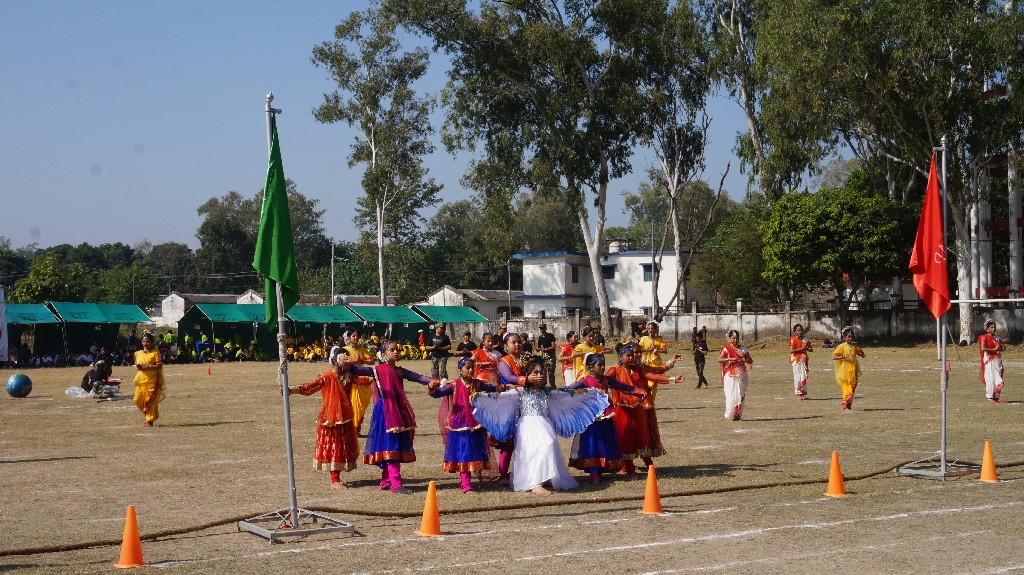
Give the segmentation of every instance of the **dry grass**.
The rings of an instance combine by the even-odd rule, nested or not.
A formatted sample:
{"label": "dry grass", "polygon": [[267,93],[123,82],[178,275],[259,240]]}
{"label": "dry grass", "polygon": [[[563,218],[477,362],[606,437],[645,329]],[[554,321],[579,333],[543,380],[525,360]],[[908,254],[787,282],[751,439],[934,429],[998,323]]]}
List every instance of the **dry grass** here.
{"label": "dry grass", "polygon": [[[934,347],[868,347],[863,380],[852,413],[841,413],[827,349],[813,353],[809,401],[795,401],[782,343],[756,345],[744,422],[724,422],[721,386],[695,391],[691,382],[662,388],[658,397],[662,437],[669,454],[657,460],[660,492],[692,495],[662,498],[666,517],[638,516],[645,482],[617,479],[569,493],[541,496],[491,488],[472,496],[459,493],[456,476],[439,472],[442,448],[435,424],[437,403],[414,384],[406,384],[421,426],[415,440],[419,461],[402,469],[415,495],[399,496],[377,490],[378,469],[361,466],[346,477],[352,488],[343,492],[327,490],[327,474],[314,471],[311,461],[318,397],[294,397],[292,410],[299,505],[332,509],[333,515],[355,522],[361,536],[325,535],[275,546],[226,525],[143,543],[145,559],[171,573],[381,572],[397,568],[446,573],[473,573],[503,569],[530,573],[687,571],[811,573],[842,566],[860,572],[973,572],[1024,569],[1015,552],[1022,542],[1022,467],[1000,468],[1001,485],[980,484],[971,477],[944,482],[886,474],[846,484],[851,496],[841,500],[821,499],[824,485],[800,485],[697,495],[693,493],[827,477],[830,452],[839,451],[844,473],[851,478],[934,453],[939,447],[939,372]],[[77,383],[85,368],[31,370],[34,388],[29,400],[0,400],[0,550],[120,539],[126,506],[136,505],[143,534],[206,524],[286,507],[288,499],[281,403],[273,364],[216,364],[208,377],[205,366],[168,366],[169,391],[156,429],[143,429],[141,416],[129,401],[68,400],[62,390]],[[992,440],[997,463],[1024,461],[1021,421],[1024,389],[1017,376],[1024,366],[1013,350],[1008,355],[1006,405],[987,404],[977,376],[976,349],[951,350],[952,373],[948,417],[950,458],[980,461],[984,439]],[[117,558],[116,546],[75,551],[0,557],[0,573],[106,573]],[[413,537],[423,505],[423,487],[437,479],[445,538],[432,540]],[[290,383],[306,382],[326,365],[291,364]],[[130,380],[133,369],[117,368],[114,375]],[[429,371],[427,362],[406,362],[411,369]],[[359,513],[392,513],[406,517],[370,517]],[[694,379],[688,360],[681,371]]]}

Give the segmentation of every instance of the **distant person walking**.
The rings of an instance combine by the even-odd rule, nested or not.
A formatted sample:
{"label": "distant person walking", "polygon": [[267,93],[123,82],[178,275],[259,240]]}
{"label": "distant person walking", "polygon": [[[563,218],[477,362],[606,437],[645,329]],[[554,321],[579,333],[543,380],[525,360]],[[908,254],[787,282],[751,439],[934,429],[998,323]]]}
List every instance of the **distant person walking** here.
{"label": "distant person walking", "polygon": [[861,373],[858,357],[863,358],[865,354],[862,348],[854,344],[854,331],[852,327],[848,326],[842,329],[843,342],[836,346],[832,356],[835,363],[835,377],[841,389],[842,399],[841,410],[852,410],[852,404]]}
{"label": "distant person walking", "polygon": [[793,334],[789,339],[788,345],[791,352],[789,360],[792,366],[794,385],[794,392],[799,400],[805,400],[807,393],[807,387],[809,368],[809,363],[808,352],[814,351],[808,339],[803,336],[804,330],[802,324],[796,324],[793,328]]}
{"label": "distant person walking", "polygon": [[709,383],[704,374],[706,359],[709,350],[706,338],[706,327],[699,331],[695,331],[692,340],[692,350],[695,367],[698,377],[696,389],[700,389],[702,386],[706,388],[709,387]]}
{"label": "distant person walking", "polygon": [[1002,389],[1004,384],[1003,373],[1003,364],[1001,354],[1004,349],[1001,339],[996,333],[997,329],[994,320],[988,320],[985,324],[985,333],[979,335],[978,341],[981,364],[979,378],[985,385],[986,398],[993,403],[1003,403],[1000,399]]}
{"label": "distant person walking", "polygon": [[748,386],[748,369],[753,361],[747,349],[739,344],[739,334],[737,330],[730,330],[727,334],[727,344],[721,349],[718,361],[722,370],[722,379],[726,402],[725,419],[735,421],[741,421],[746,391]]}
{"label": "distant person walking", "polygon": [[155,336],[147,331],[143,336],[141,342],[143,349],[135,352],[134,357],[135,365],[138,371],[133,380],[135,391],[133,402],[145,416],[144,427],[153,427],[154,423],[159,417],[159,402],[163,399],[165,392],[162,358],[160,352],[156,347]]}

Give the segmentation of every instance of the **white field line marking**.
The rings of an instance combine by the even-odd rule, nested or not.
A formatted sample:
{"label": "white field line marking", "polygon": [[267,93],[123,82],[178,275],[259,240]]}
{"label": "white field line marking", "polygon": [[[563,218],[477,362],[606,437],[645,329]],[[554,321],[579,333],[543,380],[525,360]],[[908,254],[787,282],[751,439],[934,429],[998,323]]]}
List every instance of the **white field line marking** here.
{"label": "white field line marking", "polygon": [[855,550],[869,550],[873,551],[882,549],[899,547],[908,543],[916,544],[925,541],[947,540],[945,536],[935,536],[927,539],[881,545],[864,545],[854,548],[844,547],[844,549],[785,555],[776,557],[732,562],[679,569],[672,569],[648,572],[641,575],[657,575],[731,569],[742,566],[770,564],[782,562],[803,561],[808,559],[832,556]]}
{"label": "white field line marking", "polygon": [[982,571],[968,571],[962,572],[962,575],[998,575],[1008,573],[1012,573],[1024,571],[1024,564],[992,568]]}
{"label": "white field line marking", "polygon": [[[816,523],[803,523],[686,537],[638,544],[612,546],[590,549],[576,549],[542,555],[515,557],[509,557],[458,564],[451,563],[398,570],[381,570],[374,573],[425,572],[483,566],[513,562],[525,562],[598,553],[609,553],[618,554],[624,551],[642,550],[675,545],[756,537],[780,531],[810,529],[818,530],[870,522],[883,522],[929,516],[986,511],[1024,505],[1024,500],[969,507],[942,508]],[[435,538],[413,537],[375,541],[324,545],[299,549],[286,549],[243,555],[170,561],[149,564],[153,567],[162,568],[180,565],[270,557],[282,554],[296,554],[316,551],[335,550],[348,547],[358,547],[415,543],[429,543],[459,537],[474,537],[478,534],[444,536]],[[509,532],[535,531],[538,527],[508,530]],[[545,526],[551,528],[562,528],[561,524]]]}
{"label": "white field line marking", "polygon": [[[703,510],[699,510],[680,512],[665,512],[657,515],[664,517],[673,516],[700,515],[705,515],[736,510],[737,507],[722,508]],[[627,517],[605,520],[597,520],[581,522],[582,525],[588,525],[622,523],[641,520],[646,518],[639,516],[637,517]]]}

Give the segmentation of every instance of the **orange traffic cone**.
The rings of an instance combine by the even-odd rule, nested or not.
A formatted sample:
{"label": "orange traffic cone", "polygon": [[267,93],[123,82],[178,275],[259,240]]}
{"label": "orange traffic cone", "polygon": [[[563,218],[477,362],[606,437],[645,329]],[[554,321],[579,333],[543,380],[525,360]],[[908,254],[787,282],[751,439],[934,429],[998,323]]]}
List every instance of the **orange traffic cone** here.
{"label": "orange traffic cone", "polygon": [[825,495],[831,497],[842,497],[847,495],[844,486],[844,480],[839,461],[838,452],[833,451],[831,460],[829,481],[827,491]]}
{"label": "orange traffic cone", "polygon": [[990,442],[986,440],[984,446],[984,452],[981,472],[979,480],[985,482],[999,482],[999,480],[996,473],[992,450]]}
{"label": "orange traffic cone", "polygon": [[208,366],[207,373],[207,375],[212,375],[212,367]]}
{"label": "orange traffic cone", "polygon": [[421,526],[417,534],[421,536],[442,536],[441,530],[435,481],[429,481],[428,490],[421,522]]}
{"label": "orange traffic cone", "polygon": [[642,513],[649,514],[663,514],[655,469],[654,465],[649,465],[647,469],[647,478],[644,503]]}
{"label": "orange traffic cone", "polygon": [[145,566],[144,565],[141,548],[140,536],[137,524],[136,511],[134,506],[128,506],[119,561],[114,567],[125,569]]}

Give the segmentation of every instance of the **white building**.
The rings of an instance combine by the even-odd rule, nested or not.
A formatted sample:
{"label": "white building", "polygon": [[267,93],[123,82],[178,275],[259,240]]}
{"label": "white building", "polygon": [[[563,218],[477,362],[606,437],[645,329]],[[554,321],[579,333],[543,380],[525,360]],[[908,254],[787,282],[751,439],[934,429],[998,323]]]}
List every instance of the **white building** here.
{"label": "white building", "polygon": [[[355,306],[366,305],[373,306],[380,305],[380,295],[351,295],[335,294],[333,305],[350,306]],[[386,296],[387,305],[393,306],[397,305],[394,296]]]}
{"label": "white building", "polygon": [[488,319],[496,320],[509,310],[509,304],[511,300],[511,317],[523,317],[523,291],[466,289],[461,289],[445,285],[440,289],[429,296],[425,304],[439,306],[466,306],[476,311]]}
{"label": "white building", "polygon": [[178,322],[184,315],[186,311],[196,304],[205,303],[230,304],[264,304],[264,297],[252,288],[240,295],[228,294],[184,294],[173,290],[161,300],[160,309],[160,317],[153,319],[159,326],[176,326]]}
{"label": "white building", "polygon": [[[526,317],[537,317],[541,311],[550,316],[559,316],[574,313],[577,309],[588,310],[597,308],[596,293],[589,258],[585,253],[566,251],[513,255],[523,261],[523,308]],[[638,314],[652,305],[654,273],[652,269],[651,253],[644,251],[618,251],[603,254],[600,259],[610,308]],[[677,260],[675,252],[665,251],[660,270],[662,275],[658,283],[658,300],[660,306],[665,306],[674,295]],[[712,305],[711,296],[694,293],[692,286],[688,286],[688,297],[685,307],[697,299],[703,305]]]}

